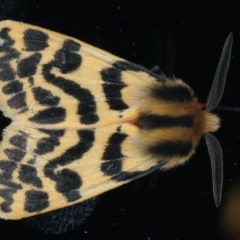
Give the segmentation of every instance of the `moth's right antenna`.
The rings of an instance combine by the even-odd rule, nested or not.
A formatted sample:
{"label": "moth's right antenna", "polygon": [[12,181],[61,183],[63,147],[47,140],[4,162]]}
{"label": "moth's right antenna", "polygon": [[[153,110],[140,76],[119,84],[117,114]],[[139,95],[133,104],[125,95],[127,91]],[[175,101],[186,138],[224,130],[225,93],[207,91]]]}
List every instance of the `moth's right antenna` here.
{"label": "moth's right antenna", "polygon": [[222,97],[225,85],[226,79],[227,74],[230,63],[231,54],[233,39],[233,35],[234,34],[230,33],[224,45],[220,59],[213,81],[209,94],[206,105],[206,110],[211,111],[215,109]]}

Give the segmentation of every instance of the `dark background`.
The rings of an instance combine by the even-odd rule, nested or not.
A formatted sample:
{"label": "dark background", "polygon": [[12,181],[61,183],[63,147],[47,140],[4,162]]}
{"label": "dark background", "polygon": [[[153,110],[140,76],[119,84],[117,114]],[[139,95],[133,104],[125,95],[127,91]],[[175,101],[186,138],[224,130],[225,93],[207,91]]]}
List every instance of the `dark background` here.
{"label": "dark background", "polygon": [[[96,1],[61,0],[57,1],[41,0],[0,0],[0,20],[11,19],[36,25],[72,36],[99,47],[121,57],[149,68],[156,64],[160,65],[162,71],[168,75],[172,73],[182,79],[192,87],[202,103],[206,101],[211,84],[224,42],[231,30],[234,35],[233,53],[225,91],[221,105],[240,107],[240,1],[184,1],[174,0],[155,1],[151,0],[145,1]],[[29,239],[90,239],[109,239],[113,240],[130,239],[150,240],[159,239],[187,240],[191,239],[240,239],[240,125],[240,112],[218,112],[222,120],[222,128],[215,134],[221,143],[224,157],[224,179],[222,203],[219,209],[215,207],[213,198],[210,162],[205,143],[201,141],[196,153],[186,165],[170,171],[157,173],[111,191],[102,195],[100,202],[92,215],[82,226],[59,236],[44,236],[43,232],[31,228],[25,225],[20,221],[10,221],[0,220],[0,238],[8,238],[15,237]],[[226,222],[232,227],[236,225],[239,232],[226,228]],[[155,61],[160,54],[160,62]]]}

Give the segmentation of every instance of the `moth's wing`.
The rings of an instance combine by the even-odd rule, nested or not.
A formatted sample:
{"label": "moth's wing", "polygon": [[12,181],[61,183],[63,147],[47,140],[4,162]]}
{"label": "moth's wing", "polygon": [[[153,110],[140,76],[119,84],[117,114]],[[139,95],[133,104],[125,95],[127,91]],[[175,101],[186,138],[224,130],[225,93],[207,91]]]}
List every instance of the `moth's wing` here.
{"label": "moth's wing", "polygon": [[157,77],[147,70],[117,57],[72,38],[37,27],[21,23],[3,20],[0,24],[0,108],[6,116],[12,119],[12,123],[4,132],[0,148],[0,217],[18,219],[73,204],[77,201],[81,201],[120,185],[143,174],[156,166],[156,163],[142,164],[143,157],[138,151],[129,149],[131,139],[128,134],[137,135],[138,131],[136,127],[119,124],[137,117],[136,103],[134,97],[134,86],[146,86]]}
{"label": "moth's wing", "polygon": [[12,124],[6,131],[2,144],[2,150],[0,153],[0,217],[8,219],[19,219],[71,205],[85,200],[142,176],[161,167],[156,162],[143,156],[134,149],[132,142],[136,136],[135,130],[130,126],[112,125],[101,128],[75,130],[77,129],[53,130],[26,128],[20,131]]}
{"label": "moth's wing", "polygon": [[[9,21],[2,21],[0,25],[0,87],[2,91],[1,96],[1,109],[6,116],[17,122],[27,122],[32,125],[45,124],[43,125],[50,128],[53,124],[55,128],[68,127],[69,122],[78,123],[78,126],[95,124],[99,125],[114,122],[119,118],[119,112],[128,109],[132,102],[131,97],[134,91],[126,86],[147,85],[157,79],[157,75],[142,67],[128,62],[111,54],[73,38],[54,32],[34,26],[17,22]],[[109,110],[113,110],[110,114]]]}

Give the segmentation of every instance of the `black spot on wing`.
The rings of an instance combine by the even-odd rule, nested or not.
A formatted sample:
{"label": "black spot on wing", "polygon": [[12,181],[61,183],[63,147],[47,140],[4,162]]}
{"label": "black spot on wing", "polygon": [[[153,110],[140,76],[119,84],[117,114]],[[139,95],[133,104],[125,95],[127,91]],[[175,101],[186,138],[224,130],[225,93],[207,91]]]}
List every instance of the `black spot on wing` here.
{"label": "black spot on wing", "polygon": [[103,175],[110,176],[117,174],[121,171],[122,167],[121,159],[114,159],[116,160],[109,161],[105,161],[105,162],[101,164],[101,171],[105,174]]}
{"label": "black spot on wing", "polygon": [[7,94],[11,94],[21,92],[23,87],[23,84],[20,82],[16,80],[12,80],[14,81],[11,81],[2,88],[2,92],[7,95]]}
{"label": "black spot on wing", "polygon": [[33,190],[30,190],[25,193],[25,199],[24,210],[30,213],[35,212],[39,212],[45,209],[49,206],[49,198],[47,193],[46,192]]}
{"label": "black spot on wing", "polygon": [[0,37],[3,41],[0,46],[0,49],[1,51],[6,48],[9,47],[14,44],[15,41],[10,37],[8,33],[10,30],[11,29],[4,27],[6,28],[2,28],[0,32]]}
{"label": "black spot on wing", "polygon": [[74,51],[72,52],[76,51],[76,52],[80,50],[81,45],[78,43],[70,39],[69,39],[65,41],[63,45],[63,49],[66,49],[68,51]]}
{"label": "black spot on wing", "polygon": [[[3,65],[1,66],[0,66],[2,69],[0,73],[0,79],[1,81],[5,81],[14,80],[15,76],[14,70],[12,69],[8,63],[4,63],[4,64],[0,64],[0,65]],[[2,59],[0,57],[0,63],[1,63]]]}
{"label": "black spot on wing", "polygon": [[27,139],[25,135],[15,135],[9,139],[9,143],[18,148],[22,150],[25,150],[27,145]]}
{"label": "black spot on wing", "polygon": [[51,93],[52,92],[41,87],[35,87],[31,89],[34,95],[35,100],[41,104],[42,105],[51,106],[55,106],[59,104],[60,100],[60,98],[55,96]]}
{"label": "black spot on wing", "polygon": [[59,138],[63,136],[65,132],[65,130],[56,130],[42,129],[38,129],[38,130],[47,134],[51,136],[52,137],[54,137]]}
{"label": "black spot on wing", "polygon": [[169,158],[170,157],[178,156],[183,157],[188,155],[192,149],[192,142],[190,141],[169,141],[167,142],[162,142],[153,146],[149,147],[148,152],[150,153],[148,154],[155,155],[164,156]]}
{"label": "black spot on wing", "polygon": [[62,48],[55,53],[54,58],[54,65],[55,67],[60,69],[61,73],[65,73],[63,74],[69,73],[77,69],[81,64],[82,60],[81,56],[77,53],[73,53],[79,51],[80,47],[80,44],[77,43],[72,40],[66,40],[63,44]]}
{"label": "black spot on wing", "polygon": [[115,110],[121,111],[127,109],[128,105],[122,100],[121,90],[128,85],[122,82],[121,77],[121,72],[119,69],[115,68],[106,68],[101,71],[101,77],[104,83],[103,84],[103,89],[106,99],[107,102],[110,108],[110,109]]}
{"label": "black spot on wing", "polygon": [[26,153],[26,152],[23,151],[19,149],[7,149],[9,148],[3,150],[3,151],[5,154],[9,159],[10,160],[14,161],[19,162],[22,160]]}
{"label": "black spot on wing", "polygon": [[5,188],[0,189],[0,197],[5,200],[1,203],[0,207],[1,211],[5,212],[6,213],[11,212],[11,206],[13,202],[13,198],[12,196],[17,190],[22,188],[20,184],[17,184],[12,181],[12,175],[13,171],[17,168],[17,166],[16,162],[12,161],[2,161],[1,159],[0,164],[0,170],[1,168],[0,175],[0,181],[2,186],[3,184]]}
{"label": "black spot on wing", "polygon": [[136,125],[143,129],[147,129],[164,128],[179,127],[183,127],[190,128],[194,126],[194,120],[193,116],[189,115],[180,116],[172,117],[174,116],[160,115],[141,115],[138,119]]}
{"label": "black spot on wing", "polygon": [[123,133],[119,132],[115,132],[109,139],[102,158],[100,159],[103,161],[101,165],[101,171],[105,174],[103,175],[112,176],[118,174],[122,169],[122,160],[124,157],[124,156],[121,152],[121,146],[122,142],[126,139],[127,135]]}
{"label": "black spot on wing", "polygon": [[26,52],[27,51],[43,51],[48,45],[47,41],[48,39],[48,35],[45,33],[39,30],[33,29],[28,29],[22,34],[24,34],[23,38]]}
{"label": "black spot on wing", "polygon": [[59,138],[63,135],[65,131],[63,130],[51,130],[39,129],[39,131],[41,131],[49,135],[49,137],[42,138],[37,142],[37,146],[35,150],[34,149],[34,153],[39,154],[37,155],[42,155],[53,151],[55,147],[59,145],[60,143]]}
{"label": "black spot on wing", "polygon": [[109,139],[103,155],[102,160],[110,160],[119,159],[123,157],[122,153],[121,152],[121,145],[122,143],[128,135],[125,134],[120,132],[117,132],[113,134]]}
{"label": "black spot on wing", "polygon": [[[44,168],[44,172],[45,176],[56,182],[56,190],[65,196],[68,202],[71,202],[81,198],[80,192],[79,191],[82,184],[81,177],[75,172],[71,170],[67,169],[67,165],[77,160],[81,160],[82,156],[93,146],[94,138],[94,129],[90,129],[86,130],[78,130],[79,141],[76,145],[68,149],[60,156],[56,158],[51,160],[46,164]],[[56,172],[59,166],[65,166],[65,168]]]}
{"label": "black spot on wing", "polygon": [[23,165],[23,163],[20,167],[19,172],[19,180],[26,184],[35,186],[36,187],[40,188],[42,187],[42,183],[41,179],[37,176],[37,172],[35,167],[27,165]]}
{"label": "black spot on wing", "polygon": [[6,187],[6,191],[9,187],[10,192],[12,190],[14,192],[15,192],[19,189],[22,189],[22,186],[21,185],[14,182],[8,179],[6,179],[2,178],[1,181],[1,185],[5,185]]}
{"label": "black spot on wing", "polygon": [[11,206],[14,201],[13,202],[13,198],[12,195],[19,189],[17,188],[6,188],[4,189],[0,189],[0,197],[2,197],[5,201],[1,203],[0,208],[2,212],[8,213],[12,211]]}
{"label": "black spot on wing", "polygon": [[17,73],[20,78],[28,77],[34,75],[36,72],[38,63],[40,62],[42,55],[39,53],[35,53],[30,56],[26,58],[20,60],[17,66]]}
{"label": "black spot on wing", "polygon": [[9,107],[14,109],[18,109],[22,108],[27,107],[26,100],[26,94],[25,92],[21,92],[19,93],[18,93],[9,99],[8,98],[7,103]]}
{"label": "black spot on wing", "polygon": [[64,121],[66,117],[66,112],[64,108],[58,107],[53,107],[43,110],[40,111],[33,116],[34,117],[29,118],[30,121],[41,124],[54,124],[59,123]]}
{"label": "black spot on wing", "polygon": [[17,165],[16,166],[16,162],[10,161],[0,161],[0,169],[2,170],[0,175],[1,183],[4,177],[4,179],[11,179],[12,177],[13,170],[16,169]]}
{"label": "black spot on wing", "polygon": [[8,33],[11,30],[8,28],[2,28],[0,32],[0,38],[1,42],[0,47],[0,72],[0,81],[5,81],[14,80],[15,78],[15,73],[9,63],[11,60],[16,59],[18,58],[20,54],[16,49],[12,48],[13,43],[14,45],[14,40],[10,37]]}
{"label": "black spot on wing", "polygon": [[60,142],[58,138],[54,138],[48,137],[50,138],[43,138],[39,140],[37,144],[37,148],[33,151],[37,154],[42,155],[53,151],[56,146],[59,146]]}
{"label": "black spot on wing", "polygon": [[68,169],[63,169],[58,173],[56,177],[57,181],[56,182],[56,190],[60,192],[67,198],[68,202],[72,202],[77,200],[77,199],[81,198],[80,194],[78,189],[81,187],[82,183],[81,179],[78,173]]}

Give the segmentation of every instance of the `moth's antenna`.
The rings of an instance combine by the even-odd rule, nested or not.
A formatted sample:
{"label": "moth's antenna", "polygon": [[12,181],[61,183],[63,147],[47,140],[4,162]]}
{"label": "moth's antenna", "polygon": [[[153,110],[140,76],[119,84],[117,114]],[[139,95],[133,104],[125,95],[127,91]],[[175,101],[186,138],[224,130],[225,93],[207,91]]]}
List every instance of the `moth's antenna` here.
{"label": "moth's antenna", "polygon": [[[206,105],[206,110],[211,111],[215,109],[221,99],[224,90],[226,79],[227,74],[230,63],[231,54],[233,39],[232,33],[230,33],[224,45],[220,59],[213,81],[209,94],[208,99]],[[213,189],[213,193],[216,206],[219,207],[221,200],[222,193],[223,175],[223,158],[221,146],[217,139],[210,133],[205,133],[205,139],[210,157],[212,173]]]}
{"label": "moth's antenna", "polygon": [[206,105],[206,110],[211,111],[217,106],[220,100],[221,100],[225,85],[226,79],[227,74],[230,63],[231,54],[233,39],[233,35],[234,34],[230,33],[224,45],[220,59],[213,81],[209,94]]}
{"label": "moth's antenna", "polygon": [[210,133],[206,133],[205,136],[205,140],[207,145],[208,151],[210,158],[212,174],[213,190],[214,199],[216,207],[219,207],[221,200],[222,193],[223,173],[223,160],[222,149],[220,144],[218,140]]}

